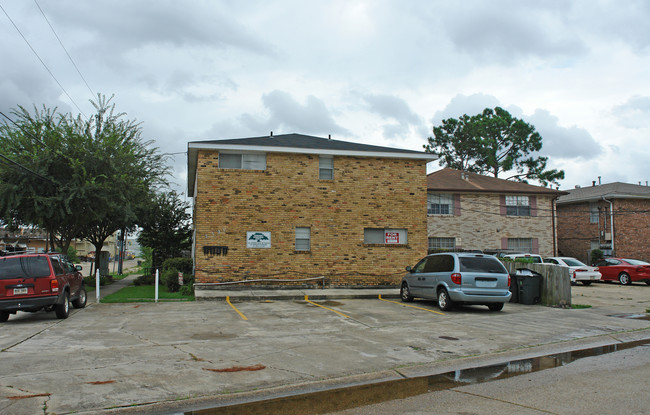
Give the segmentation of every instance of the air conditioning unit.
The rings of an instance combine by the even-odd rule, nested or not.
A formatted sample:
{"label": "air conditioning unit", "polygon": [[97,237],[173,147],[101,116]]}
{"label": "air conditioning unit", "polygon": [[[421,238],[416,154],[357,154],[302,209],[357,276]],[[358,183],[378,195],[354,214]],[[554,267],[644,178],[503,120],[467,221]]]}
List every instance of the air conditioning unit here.
{"label": "air conditioning unit", "polygon": [[609,232],[604,232],[604,239],[607,240],[611,240],[611,233]]}

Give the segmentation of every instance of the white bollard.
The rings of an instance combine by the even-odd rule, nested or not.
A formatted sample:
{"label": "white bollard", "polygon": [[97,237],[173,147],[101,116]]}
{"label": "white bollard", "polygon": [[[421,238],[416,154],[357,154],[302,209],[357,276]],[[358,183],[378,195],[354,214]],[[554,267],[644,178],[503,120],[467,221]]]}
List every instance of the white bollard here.
{"label": "white bollard", "polygon": [[155,278],[155,301],[157,304],[158,300],[159,280],[159,271],[160,270],[156,269]]}
{"label": "white bollard", "polygon": [[98,269],[96,272],[96,302],[99,303],[100,301],[100,272]]}

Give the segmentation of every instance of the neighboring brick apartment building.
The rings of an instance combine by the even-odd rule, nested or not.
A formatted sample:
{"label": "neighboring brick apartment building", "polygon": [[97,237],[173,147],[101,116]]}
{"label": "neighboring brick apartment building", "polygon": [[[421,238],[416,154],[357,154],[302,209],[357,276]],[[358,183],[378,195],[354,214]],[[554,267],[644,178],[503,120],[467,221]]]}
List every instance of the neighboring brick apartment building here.
{"label": "neighboring brick apartment building", "polygon": [[[194,142],[188,143],[189,192],[194,198],[194,256],[197,297],[201,291],[214,288],[214,283],[248,280],[288,280],[276,285],[290,285],[300,280],[324,276],[328,286],[393,286],[398,284],[407,265],[412,265],[427,252],[426,191],[426,163],[436,158],[430,153],[367,145],[297,134]],[[270,281],[259,281],[258,285],[270,285]]]}
{"label": "neighboring brick apartment building", "polygon": [[556,252],[554,206],[554,201],[562,192],[548,188],[471,173],[448,168],[427,175],[428,203],[428,238],[430,251],[447,250],[479,250],[483,251],[510,250],[539,254],[543,256],[551,256]]}
{"label": "neighboring brick apartment building", "polygon": [[557,200],[558,218],[558,239],[559,249],[563,255],[572,256],[586,262],[590,262],[590,252],[594,249],[601,249],[606,255],[650,261],[650,187],[646,186],[617,182],[599,185],[593,182],[592,186],[567,190],[568,194],[561,197]]}

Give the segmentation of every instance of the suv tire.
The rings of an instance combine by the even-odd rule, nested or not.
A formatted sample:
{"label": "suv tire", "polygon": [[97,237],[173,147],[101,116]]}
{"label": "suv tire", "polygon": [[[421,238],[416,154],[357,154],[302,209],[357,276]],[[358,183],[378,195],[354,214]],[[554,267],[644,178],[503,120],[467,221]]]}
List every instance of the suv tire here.
{"label": "suv tire", "polygon": [[55,313],[57,318],[62,319],[66,319],[69,315],[69,305],[70,307],[69,298],[69,293],[66,291],[64,294],[64,299],[62,303],[60,304],[56,304],[55,307]]}
{"label": "suv tire", "polygon": [[0,311],[0,322],[6,322],[8,320],[9,316],[9,312],[5,311]]}
{"label": "suv tire", "polygon": [[82,286],[80,289],[78,298],[72,301],[72,304],[74,308],[79,309],[84,308],[87,302],[87,293],[86,288]]}
{"label": "suv tire", "polygon": [[439,308],[443,311],[447,311],[451,309],[453,305],[452,301],[449,297],[447,290],[443,288],[438,291],[438,304]]}

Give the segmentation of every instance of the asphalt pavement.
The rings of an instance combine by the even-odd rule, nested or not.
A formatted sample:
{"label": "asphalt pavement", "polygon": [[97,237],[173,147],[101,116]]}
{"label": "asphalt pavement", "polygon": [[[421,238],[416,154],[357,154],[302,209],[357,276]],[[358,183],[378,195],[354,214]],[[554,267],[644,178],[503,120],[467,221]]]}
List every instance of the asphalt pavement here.
{"label": "asphalt pavement", "polygon": [[[89,303],[85,309],[73,310],[68,320],[57,320],[52,313],[21,313],[0,326],[0,413],[22,414],[47,413],[132,413],[163,414],[207,410],[211,413],[251,413],[245,406],[264,400],[283,401],[296,396],[304,405],[283,409],[283,413],[325,413],[311,397],[348,392],[357,399],[352,405],[372,404],[381,385],[406,385],[431,375],[594,347],[603,347],[650,339],[650,287],[643,285],[596,284],[573,287],[572,303],[593,306],[585,309],[564,309],[510,303],[500,312],[491,312],[485,307],[473,306],[442,313],[431,300],[404,304],[396,298],[398,289],[367,292],[352,290],[321,290],[317,292],[297,290],[287,297],[279,290],[275,298],[266,291],[227,290],[215,301],[120,304]],[[632,380],[642,372],[635,371]]]}

